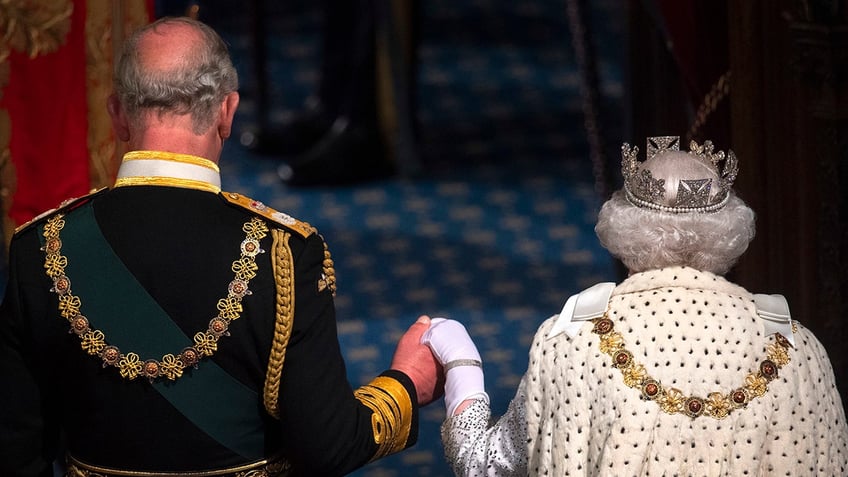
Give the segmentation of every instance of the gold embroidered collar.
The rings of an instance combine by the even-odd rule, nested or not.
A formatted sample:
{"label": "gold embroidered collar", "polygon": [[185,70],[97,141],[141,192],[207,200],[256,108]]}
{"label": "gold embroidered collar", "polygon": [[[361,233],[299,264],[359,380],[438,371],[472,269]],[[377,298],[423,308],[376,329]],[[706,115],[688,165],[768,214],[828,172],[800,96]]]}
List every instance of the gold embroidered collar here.
{"label": "gold embroidered collar", "polygon": [[221,191],[220,169],[214,162],[198,156],[160,151],[132,151],[125,154],[117,175],[115,187],[143,185],[169,186],[202,190],[217,193]]}

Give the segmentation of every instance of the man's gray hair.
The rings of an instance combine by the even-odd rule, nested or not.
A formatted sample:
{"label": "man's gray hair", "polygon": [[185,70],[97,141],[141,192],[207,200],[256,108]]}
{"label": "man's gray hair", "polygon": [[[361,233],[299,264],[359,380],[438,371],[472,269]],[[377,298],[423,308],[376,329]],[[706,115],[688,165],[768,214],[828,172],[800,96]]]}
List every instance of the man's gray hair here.
{"label": "man's gray hair", "polygon": [[[117,63],[114,78],[115,91],[131,121],[138,121],[144,111],[152,111],[158,114],[191,114],[194,133],[200,134],[208,130],[214,122],[217,109],[228,94],[238,89],[238,76],[230,58],[226,44],[212,28],[200,22],[184,17],[171,17],[158,20],[135,31],[124,43],[121,56]],[[141,37],[147,33],[155,30],[163,24],[184,24],[195,28],[202,37],[187,61],[168,71],[153,71],[142,64],[138,44]]]}

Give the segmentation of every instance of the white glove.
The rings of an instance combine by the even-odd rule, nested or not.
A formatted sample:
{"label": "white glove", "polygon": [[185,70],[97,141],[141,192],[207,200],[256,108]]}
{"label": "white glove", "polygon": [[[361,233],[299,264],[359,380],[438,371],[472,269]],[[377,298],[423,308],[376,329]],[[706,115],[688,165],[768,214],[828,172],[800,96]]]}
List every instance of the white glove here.
{"label": "white glove", "polygon": [[453,416],[456,409],[463,401],[473,398],[482,398],[488,403],[489,399],[484,387],[484,377],[480,355],[475,345],[462,324],[457,321],[443,318],[433,318],[429,329],[424,334],[421,339],[422,344],[428,345],[439,362],[444,366],[446,375],[445,392],[445,404],[448,417]]}

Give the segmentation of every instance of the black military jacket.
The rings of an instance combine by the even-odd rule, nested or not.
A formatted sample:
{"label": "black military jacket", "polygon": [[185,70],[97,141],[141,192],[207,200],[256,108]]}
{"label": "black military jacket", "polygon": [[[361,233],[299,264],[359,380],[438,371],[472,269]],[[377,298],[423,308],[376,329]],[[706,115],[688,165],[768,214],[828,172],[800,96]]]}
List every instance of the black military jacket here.
{"label": "black military jacket", "polygon": [[[341,475],[377,457],[413,445],[417,435],[417,407],[415,389],[408,377],[393,370],[383,374],[401,385],[411,400],[410,430],[401,443],[377,444],[374,405],[369,406],[349,385],[337,337],[332,278],[327,276],[329,259],[323,238],[304,222],[269,219],[269,209],[242,197],[181,187],[137,186],[106,190],[38,220],[16,233],[11,244],[9,281],[0,319],[0,475],[50,475],[49,465],[65,451],[81,461],[117,469],[154,472],[194,471],[227,468],[243,464],[260,454],[266,458],[281,453],[298,475]],[[129,272],[185,335],[188,347],[193,336],[208,329],[220,298],[226,297],[245,236],[244,225],[256,217],[286,234],[293,268],[293,315],[279,385],[279,420],[267,412],[262,400],[275,326],[279,282],[272,259],[270,234],[259,242],[266,253],[256,255],[256,276],[248,283],[251,294],[243,296],[239,316],[217,342],[217,350],[174,381],[190,380],[213,364],[255,397],[246,410],[232,408],[237,404],[223,401],[214,384],[189,391],[187,410],[174,405],[143,375],[129,381],[118,369],[82,349],[82,339],[70,330],[71,322],[60,315],[56,286],[45,272],[44,224],[59,212],[70,222],[84,207],[90,207],[104,239]],[[135,352],[144,360],[151,357],[130,338],[135,334],[157,335],[148,319],[130,316],[137,300],[115,295],[108,276],[100,276],[99,285],[78,296],[81,315],[98,300],[111,301],[128,313],[113,313],[107,320],[129,332],[128,342],[112,343],[105,332],[106,343],[119,346],[122,353]],[[226,424],[234,412],[261,423],[260,449],[233,450],[237,436],[227,435],[224,444],[215,434],[227,434]],[[70,286],[73,291],[91,277],[69,275]],[[206,411],[202,426],[186,413]],[[87,275],[103,274],[98,264],[89,264]],[[92,329],[99,329],[96,316],[88,316]],[[85,260],[68,255],[68,262]]]}

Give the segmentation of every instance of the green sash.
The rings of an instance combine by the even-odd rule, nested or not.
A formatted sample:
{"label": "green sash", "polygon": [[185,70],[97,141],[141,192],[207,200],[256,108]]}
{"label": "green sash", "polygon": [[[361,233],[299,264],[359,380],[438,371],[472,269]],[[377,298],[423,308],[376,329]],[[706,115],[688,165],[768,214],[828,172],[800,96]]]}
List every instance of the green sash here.
{"label": "green sash", "polygon": [[[93,327],[103,331],[109,343],[124,350],[138,352],[142,359],[152,358],[159,359],[168,352],[175,354],[193,343],[140,284],[117,256],[101,233],[89,202],[65,217],[65,225],[61,233],[63,254],[69,258],[65,273],[72,279],[72,290],[82,301],[82,312],[90,321]],[[194,369],[175,381],[157,380],[152,386],[187,418],[213,439],[246,459],[257,460],[264,457],[264,427],[260,412],[261,400],[256,393],[228,374],[208,358],[201,361],[198,369]],[[211,320],[214,309],[213,302],[209,311]],[[227,283],[221,285],[223,291]]]}

